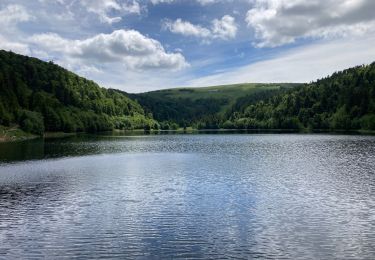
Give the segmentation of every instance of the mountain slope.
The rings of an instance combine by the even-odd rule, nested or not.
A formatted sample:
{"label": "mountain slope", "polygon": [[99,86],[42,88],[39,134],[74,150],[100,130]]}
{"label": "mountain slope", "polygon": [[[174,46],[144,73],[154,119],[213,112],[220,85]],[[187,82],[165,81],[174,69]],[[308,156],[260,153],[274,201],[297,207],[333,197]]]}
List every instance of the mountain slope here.
{"label": "mountain slope", "polygon": [[63,131],[67,132],[84,131],[100,131],[121,128],[131,129],[158,126],[153,119],[146,117],[142,108],[137,102],[132,100],[125,95],[113,90],[109,90],[100,87],[94,82],[81,77],[55,64],[5,51],[0,51],[0,125],[19,124],[25,131],[40,134],[44,131]]}
{"label": "mountain slope", "polygon": [[241,110],[233,112],[227,122],[225,122],[224,127],[229,128],[251,128],[274,129],[307,129],[340,130],[375,130],[375,63],[364,66],[359,66],[335,73],[331,76],[292,90],[287,93],[281,94],[244,107]]}
{"label": "mountain slope", "polygon": [[[162,90],[138,94],[129,94],[118,90],[101,88],[96,84],[52,63],[0,50],[0,125],[20,125],[24,131],[41,135],[45,131],[62,131],[66,132],[85,131],[100,131],[116,129],[175,129],[179,127],[191,126],[202,129],[222,128],[233,129],[311,129],[334,130],[375,130],[375,63],[365,66],[359,66],[335,73],[331,76],[309,84],[242,84],[201,88],[182,88]],[[152,119],[152,114],[160,123]]]}
{"label": "mountain slope", "polygon": [[247,83],[245,84],[228,85],[197,88],[179,88],[162,90],[130,95],[132,98],[137,100],[144,108],[148,112],[152,113],[155,119],[161,122],[162,128],[168,128],[168,124],[178,123],[181,126],[194,126],[198,128],[218,128],[221,120],[231,113],[234,107],[242,98],[248,102],[253,103],[257,101],[277,94],[302,84],[265,84]]}

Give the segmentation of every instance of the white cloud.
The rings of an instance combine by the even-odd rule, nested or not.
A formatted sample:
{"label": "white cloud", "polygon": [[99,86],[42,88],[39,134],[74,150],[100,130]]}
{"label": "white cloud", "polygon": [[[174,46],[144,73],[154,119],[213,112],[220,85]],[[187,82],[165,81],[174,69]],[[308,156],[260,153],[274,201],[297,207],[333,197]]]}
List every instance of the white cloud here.
{"label": "white cloud", "polygon": [[[375,36],[374,11],[375,1],[363,0],[304,0],[240,0],[217,0],[42,0],[0,0],[0,48],[48,60],[53,60],[57,63],[81,75],[97,81],[104,86],[120,88],[124,90],[136,92],[161,88],[180,86],[201,86],[240,82],[309,81],[329,74],[334,71],[375,60]],[[191,42],[176,42],[155,31],[149,31],[154,39],[135,30],[117,30],[132,25],[148,26],[162,15],[169,16],[164,9],[157,8],[162,13],[145,15],[140,19],[133,19],[128,22],[124,17],[130,14],[142,14],[154,2],[178,2],[186,4],[207,5],[215,3],[224,3],[227,8],[231,2],[236,10],[227,10],[229,15],[200,24],[195,24],[180,19],[165,21],[164,26],[170,32],[193,37],[205,43],[217,40],[227,40],[236,37],[250,37],[238,32],[239,17],[242,13],[234,12],[245,5],[245,1],[253,3],[253,8],[248,12],[246,23],[257,33],[254,44],[260,47],[282,45],[301,39],[309,39],[302,43],[305,47],[278,48],[271,50],[253,50],[249,43],[245,49],[238,45],[239,41],[232,43],[233,51],[231,61],[225,65],[223,61],[229,57],[220,48],[211,50],[208,46],[193,46]],[[249,56],[260,62],[247,61],[249,65],[238,68],[227,68],[234,63],[237,56],[241,58],[242,65]],[[199,8],[203,15],[211,16],[213,11],[208,8]],[[189,66],[183,55],[191,56],[191,68],[181,69]],[[272,58],[261,56],[270,52],[278,54]],[[318,38],[320,41],[312,46],[310,38]],[[195,78],[202,74],[211,76]],[[121,18],[126,21],[117,23]],[[178,8],[176,12],[185,11]]]}
{"label": "white cloud", "polygon": [[229,39],[235,38],[237,31],[237,26],[233,17],[228,15],[224,15],[220,20],[217,19],[213,20],[212,25],[212,33],[214,36],[214,38]]}
{"label": "white cloud", "polygon": [[197,0],[197,2],[203,5],[205,5],[215,3],[219,1],[217,0]]}
{"label": "white cloud", "polygon": [[128,3],[124,3],[123,5],[123,9],[128,13],[138,14],[138,16],[141,12],[141,5],[136,1],[134,0]]}
{"label": "white cloud", "polygon": [[27,44],[22,43],[17,40],[19,36],[19,31],[17,27],[18,23],[30,21],[33,18],[22,5],[11,4],[6,6],[0,10],[0,22],[1,26],[0,37],[0,49],[9,50],[26,55],[30,53],[30,50]]}
{"label": "white cloud", "polygon": [[149,38],[134,30],[118,30],[108,34],[99,34],[90,38],[82,40],[71,40],[63,38],[56,34],[38,34],[31,37],[30,42],[42,49],[75,59],[82,61],[87,61],[97,63],[112,63],[119,62],[125,65],[129,69],[135,70],[156,69],[166,69],[179,70],[189,65],[180,53],[167,53],[159,41]]}
{"label": "white cloud", "polygon": [[28,45],[23,43],[15,42],[10,41],[0,35],[0,49],[11,51],[21,54],[27,55],[30,54],[30,50]]}
{"label": "white cloud", "polygon": [[242,67],[233,69],[219,74],[207,76],[192,80],[185,85],[190,86],[205,86],[237,83],[250,82],[259,82],[263,83],[276,82],[309,82],[327,76],[336,71],[342,70],[354,66],[364,64],[368,64],[375,61],[375,36],[371,36],[345,41],[338,40],[319,43],[297,48],[272,58]]}
{"label": "white cloud", "polygon": [[14,4],[12,4],[7,6],[0,10],[0,23],[3,31],[4,30],[8,30],[10,26],[12,28],[16,25],[21,22],[25,22],[30,20],[33,18],[32,17],[26,10],[23,6]]}
{"label": "white cloud", "polygon": [[215,19],[212,21],[211,28],[206,28],[199,25],[195,25],[189,22],[178,19],[174,21],[166,20],[163,25],[163,28],[168,30],[173,33],[178,34],[200,38],[207,41],[208,40],[219,38],[225,40],[235,38],[238,29],[235,20],[232,16],[226,15],[219,19]]}
{"label": "white cloud", "polygon": [[332,38],[353,35],[363,34],[369,31],[374,31],[375,25],[375,1],[371,0],[312,0],[308,1],[302,0],[253,0],[254,7],[248,11],[246,19],[247,25],[255,30],[255,36],[258,41],[253,44],[259,47],[273,47],[294,42],[300,38]]}
{"label": "white cloud", "polygon": [[[80,0],[79,3],[86,8],[88,12],[94,13],[98,15],[100,19],[103,23],[108,23],[110,24],[119,22],[122,19],[121,16],[126,13],[140,14],[141,10],[141,7],[138,1],[135,0],[131,1],[107,0]],[[112,12],[114,12],[120,15],[120,16],[112,16],[108,15]]]}
{"label": "white cloud", "polygon": [[155,5],[163,3],[171,3],[175,1],[176,0],[151,0],[151,3]]}
{"label": "white cloud", "polygon": [[[179,1],[177,0],[151,0],[151,3],[155,5],[165,3],[169,4],[171,3]],[[216,3],[220,1],[223,1],[221,0],[194,0],[198,3],[202,5],[206,5]]]}
{"label": "white cloud", "polygon": [[166,29],[172,32],[173,33],[180,34],[186,36],[191,36],[203,38],[209,38],[213,36],[211,36],[211,32],[210,30],[199,25],[195,25],[187,21],[184,21],[180,19],[178,19],[174,21],[167,20],[163,25],[164,29]]}

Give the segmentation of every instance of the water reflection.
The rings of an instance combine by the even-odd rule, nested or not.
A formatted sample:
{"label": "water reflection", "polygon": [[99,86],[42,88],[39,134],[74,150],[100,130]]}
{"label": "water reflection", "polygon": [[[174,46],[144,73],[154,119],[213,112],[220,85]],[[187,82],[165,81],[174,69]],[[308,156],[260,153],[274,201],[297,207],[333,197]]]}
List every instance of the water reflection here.
{"label": "water reflection", "polygon": [[375,196],[375,138],[363,136],[302,135],[181,135],[129,137],[90,136],[45,141],[43,154],[28,155],[25,159],[49,158],[42,160],[0,164],[0,257],[11,258],[54,258],[67,257],[96,258],[100,257],[117,258],[275,258],[303,259],[352,258],[372,259],[375,254]]}
{"label": "water reflection", "polygon": [[19,142],[10,142],[0,143],[0,161],[12,161],[23,160],[40,159],[44,158],[45,153],[44,148],[44,142],[41,138],[36,140],[34,140]]}

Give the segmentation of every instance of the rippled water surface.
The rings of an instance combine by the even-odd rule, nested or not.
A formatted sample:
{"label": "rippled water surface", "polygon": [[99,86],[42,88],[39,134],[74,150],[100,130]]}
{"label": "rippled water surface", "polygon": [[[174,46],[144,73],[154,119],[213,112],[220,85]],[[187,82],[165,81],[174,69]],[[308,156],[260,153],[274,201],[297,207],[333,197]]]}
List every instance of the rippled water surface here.
{"label": "rippled water surface", "polygon": [[36,141],[0,145],[0,258],[70,258],[74,256],[81,258],[211,258],[332,259],[375,259],[375,137],[367,136],[325,135],[236,135],[91,136],[75,137],[60,140]]}

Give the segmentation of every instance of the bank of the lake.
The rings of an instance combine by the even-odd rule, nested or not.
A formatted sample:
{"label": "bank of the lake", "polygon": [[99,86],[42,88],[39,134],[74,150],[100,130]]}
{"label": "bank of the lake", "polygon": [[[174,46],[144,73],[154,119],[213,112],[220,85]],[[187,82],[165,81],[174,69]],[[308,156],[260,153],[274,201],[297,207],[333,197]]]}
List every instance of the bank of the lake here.
{"label": "bank of the lake", "polygon": [[[96,134],[100,135],[109,133],[113,133],[115,135],[134,135],[161,134],[205,134],[209,133],[214,134],[235,134],[239,133],[246,134],[284,134],[288,133],[311,134],[317,133],[326,134],[330,134],[371,135],[375,135],[375,131],[369,130],[354,130],[350,131],[346,130],[337,130],[315,129],[198,129],[191,127],[179,128],[175,130],[167,130],[157,129],[159,130],[151,129],[152,130],[136,129],[129,130],[121,129],[114,129],[111,131],[97,132]],[[95,135],[95,133],[75,132],[71,133],[61,132],[46,132],[41,136],[26,132],[22,130],[17,126],[7,127],[0,125],[0,142],[7,142],[24,141],[41,138],[47,139],[64,138],[79,135],[83,135],[88,134]]]}
{"label": "bank of the lake", "polygon": [[39,136],[34,134],[28,133],[22,130],[17,126],[8,127],[2,126],[0,124],[0,142],[7,142],[22,141],[34,139],[39,138]]}

